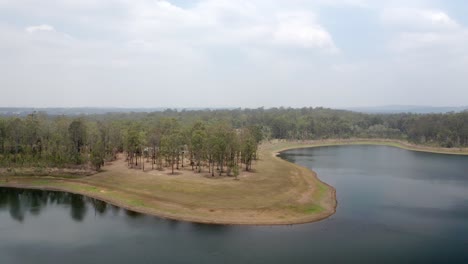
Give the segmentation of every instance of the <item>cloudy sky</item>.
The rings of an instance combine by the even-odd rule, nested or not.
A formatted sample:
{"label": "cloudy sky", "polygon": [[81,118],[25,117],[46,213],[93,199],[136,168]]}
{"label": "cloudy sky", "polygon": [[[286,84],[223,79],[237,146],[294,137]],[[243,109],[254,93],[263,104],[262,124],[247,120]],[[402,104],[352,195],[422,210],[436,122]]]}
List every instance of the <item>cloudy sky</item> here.
{"label": "cloudy sky", "polygon": [[36,107],[59,106],[140,107],[233,107],[316,106],[339,107],[389,105],[394,104],[448,106],[468,105],[468,1],[458,0],[367,1],[363,0],[200,0],[196,1],[174,0],[163,1],[151,0],[0,0],[0,106],[31,106]]}

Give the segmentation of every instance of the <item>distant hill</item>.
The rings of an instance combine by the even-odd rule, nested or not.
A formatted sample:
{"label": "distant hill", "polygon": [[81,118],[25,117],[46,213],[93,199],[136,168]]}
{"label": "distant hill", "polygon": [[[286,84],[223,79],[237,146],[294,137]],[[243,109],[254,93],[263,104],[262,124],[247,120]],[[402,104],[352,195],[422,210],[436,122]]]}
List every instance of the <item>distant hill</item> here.
{"label": "distant hill", "polygon": [[57,108],[43,108],[21,107],[0,107],[0,116],[25,116],[34,112],[41,112],[46,113],[49,115],[64,115],[71,116],[86,115],[90,115],[112,113],[150,112],[160,112],[168,110],[168,109],[180,111],[187,110],[201,110],[208,109],[213,110],[219,108],[167,108],[163,107],[147,108],[110,108],[88,107],[77,107],[67,108],[63,107]]}
{"label": "distant hill", "polygon": [[43,108],[21,107],[0,107],[0,115],[9,116],[25,116],[34,112],[43,112],[49,115],[82,115],[103,114],[108,113],[131,112],[135,112],[158,111],[162,111],[166,108],[158,108],[143,110],[145,109],[132,108],[109,108],[87,107],[77,107],[67,108],[63,107],[57,108]]}
{"label": "distant hill", "polygon": [[[23,107],[0,107],[0,116],[26,116],[34,112],[42,112],[52,116],[66,115],[69,116],[92,115],[112,113],[144,113],[170,111],[170,110],[175,111],[208,110],[231,110],[236,108],[229,107],[223,108],[219,107],[215,108],[211,107],[201,108],[169,108],[165,107],[143,108],[137,108],[101,107],[73,107],[69,108],[63,107],[49,107],[45,108]],[[423,114],[430,113],[436,113],[459,112],[468,111],[468,106],[464,107],[442,107],[420,106],[389,105],[391,106],[361,107],[357,107],[341,108],[341,110],[346,110],[355,112],[388,114],[391,113],[419,113]]]}
{"label": "distant hill", "polygon": [[203,108],[191,107],[184,108],[178,107],[174,108],[164,107],[140,108],[107,107],[38,107],[0,107],[0,116],[26,116],[32,113],[37,112],[42,112],[52,116],[56,116],[65,115],[69,116],[90,115],[94,115],[112,113],[147,113],[169,111],[169,110],[176,111],[210,110],[229,109],[235,109],[233,108],[227,108],[207,107]]}
{"label": "distant hill", "polygon": [[369,113],[420,113],[422,114],[435,113],[460,112],[468,110],[468,106],[458,107],[444,107],[422,106],[418,106],[396,105],[391,105],[387,106],[363,107],[354,107],[344,108],[342,109],[356,112]]}

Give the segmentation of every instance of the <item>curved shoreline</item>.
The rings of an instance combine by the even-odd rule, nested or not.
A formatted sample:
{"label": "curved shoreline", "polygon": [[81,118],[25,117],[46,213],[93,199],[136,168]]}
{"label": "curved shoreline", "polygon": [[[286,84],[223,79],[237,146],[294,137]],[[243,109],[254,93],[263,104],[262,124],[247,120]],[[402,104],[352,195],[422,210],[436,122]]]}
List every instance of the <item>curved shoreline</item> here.
{"label": "curved shoreline", "polygon": [[[287,150],[294,149],[308,148],[321,147],[334,146],[357,145],[366,145],[389,146],[412,151],[436,154],[451,155],[455,155],[468,156],[468,148],[452,148],[434,147],[422,145],[418,145],[414,144],[404,141],[400,140],[384,139],[365,139],[353,138],[351,139],[336,139],[320,140],[298,141],[285,141],[282,143],[287,143],[288,145],[284,147],[279,148],[277,151],[278,154]],[[279,143],[274,144],[281,144],[281,142],[277,142]]]}
{"label": "curved shoreline", "polygon": [[[93,176],[79,179],[71,179],[52,177],[9,177],[9,182],[0,182],[0,187],[47,190],[67,192],[87,196],[129,210],[168,219],[198,223],[209,224],[240,225],[285,225],[311,223],[328,218],[336,212],[337,202],[335,188],[320,180],[316,172],[285,160],[276,155],[290,149],[345,145],[383,145],[397,147],[409,150],[443,154],[449,154],[468,155],[468,152],[452,152],[448,153],[442,152],[438,149],[418,148],[412,148],[410,144],[406,145],[399,141],[384,140],[349,139],[351,140],[330,140],[298,142],[286,141],[265,144],[261,146],[261,160],[257,165],[263,168],[276,167],[264,172],[259,169],[257,176],[267,180],[272,177],[287,177],[288,181],[294,178],[300,182],[290,188],[292,192],[305,197],[306,201],[302,206],[301,202],[295,201],[292,205],[302,209],[296,209],[292,215],[284,207],[274,208],[255,207],[256,200],[252,200],[251,208],[225,208],[220,204],[221,208],[212,209],[201,206],[195,207],[188,204],[174,202],[169,199],[165,200],[159,197],[118,187],[123,185],[105,185]],[[274,173],[279,168],[290,173],[286,176],[279,173],[272,175],[267,173]],[[280,219],[284,212],[289,218]],[[314,206],[311,213],[306,207]],[[298,193],[299,186],[306,189]],[[244,215],[254,215],[249,218]],[[262,216],[256,220],[256,215]],[[146,205],[146,199],[150,202]]]}
{"label": "curved shoreline", "polygon": [[[148,216],[152,216],[163,219],[170,220],[201,224],[225,225],[229,225],[260,226],[268,226],[295,225],[312,223],[320,221],[325,219],[336,213],[336,207],[335,205],[333,214],[317,217],[312,220],[307,220],[291,222],[259,222],[254,223],[238,221],[239,222],[234,221],[228,222],[212,220],[201,220],[197,218],[181,217],[175,217],[161,213],[156,214],[146,210],[137,207],[129,206],[128,204],[120,202],[115,202],[114,200],[95,195],[82,192],[69,190],[65,188],[58,188],[43,186],[14,185],[4,185],[0,184],[0,188],[24,189],[27,190],[37,190],[57,192],[62,192],[80,195],[90,198],[95,199],[120,208],[138,213],[144,214]],[[335,189],[333,189],[333,196],[337,195]]]}
{"label": "curved shoreline", "polygon": [[[99,182],[94,175],[78,179],[72,179],[53,177],[8,177],[9,181],[0,182],[0,186],[7,187],[69,192],[93,198],[130,210],[163,218],[208,224],[245,225],[287,225],[308,223],[323,220],[336,212],[336,190],[331,186],[319,180],[316,173],[306,168],[289,162],[273,155],[275,152],[267,148],[259,152],[266,157],[256,164],[259,172],[252,174],[252,180],[258,177],[260,181],[256,181],[255,186],[249,187],[255,192],[256,185],[262,187],[266,181],[272,181],[280,178],[284,181],[289,182],[296,179],[295,185],[287,186],[286,191],[278,189],[279,200],[285,191],[289,198],[279,204],[273,202],[270,206],[262,207],[252,196],[250,203],[234,208],[222,204],[222,199],[227,197],[221,197],[221,201],[215,209],[190,206],[189,201],[185,204],[146,195],[140,192],[121,188],[123,184],[116,186],[106,186],[104,182]],[[298,198],[305,195],[306,202],[289,202],[292,196]],[[317,181],[323,184],[322,189],[318,189]],[[146,203],[134,202],[145,199],[150,201]],[[235,184],[235,181],[229,181],[227,186]],[[264,199],[272,199],[266,194]],[[249,181],[242,178],[241,182]],[[119,177],[113,177],[117,182]],[[277,189],[271,189],[276,193]]]}

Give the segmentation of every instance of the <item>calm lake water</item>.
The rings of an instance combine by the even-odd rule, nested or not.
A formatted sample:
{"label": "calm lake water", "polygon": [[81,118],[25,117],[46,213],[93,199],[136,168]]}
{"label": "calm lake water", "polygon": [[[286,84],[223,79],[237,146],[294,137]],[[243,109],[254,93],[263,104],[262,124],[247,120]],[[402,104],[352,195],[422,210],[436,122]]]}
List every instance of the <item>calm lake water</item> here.
{"label": "calm lake water", "polygon": [[339,146],[285,151],[281,156],[286,159],[315,170],[322,180],[336,187],[338,199],[337,213],[328,219],[315,223],[290,226],[235,226],[205,225],[166,220],[127,211],[90,198],[59,192],[31,191],[0,188],[0,263],[213,263],[468,263],[468,157],[421,153],[382,146]]}

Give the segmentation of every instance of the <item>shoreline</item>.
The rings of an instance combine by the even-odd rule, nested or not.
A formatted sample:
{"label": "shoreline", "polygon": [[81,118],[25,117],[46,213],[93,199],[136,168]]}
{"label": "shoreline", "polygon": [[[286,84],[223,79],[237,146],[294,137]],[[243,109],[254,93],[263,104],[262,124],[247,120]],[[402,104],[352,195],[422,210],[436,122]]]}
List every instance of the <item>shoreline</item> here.
{"label": "shoreline", "polygon": [[[76,179],[45,176],[46,177],[10,176],[0,180],[0,186],[18,188],[69,192],[97,199],[119,207],[137,212],[168,219],[208,224],[243,225],[285,225],[309,223],[325,219],[336,212],[336,192],[334,188],[320,181],[314,171],[308,169],[274,156],[274,151],[268,143],[268,147],[264,145],[258,150],[262,157],[253,168],[257,171],[238,181],[234,181],[232,177],[224,177],[217,179],[194,179],[205,184],[218,184],[218,180],[227,187],[242,183],[258,196],[247,196],[243,204],[235,204],[233,209],[226,201],[233,198],[220,192],[220,196],[211,196],[221,200],[214,206],[192,205],[188,199],[182,202],[166,199],[161,193],[160,197],[123,188],[124,182],[114,186],[109,186],[99,180],[103,173]],[[125,173],[130,174],[137,182],[139,177],[148,177],[147,172],[142,172],[125,169]],[[116,171],[110,171],[113,181],[120,181]],[[172,180],[173,176],[164,175],[165,180]],[[262,204],[258,197],[268,201]],[[185,193],[176,193],[177,196],[183,196]],[[261,190],[267,188],[264,195]]]}
{"label": "shoreline", "polygon": [[320,147],[335,146],[358,145],[368,145],[387,146],[394,147],[411,151],[421,152],[434,154],[451,155],[455,155],[468,156],[468,148],[447,148],[413,144],[409,142],[400,140],[384,139],[370,139],[351,138],[349,139],[333,139],[317,140],[295,141],[279,141],[273,144],[287,143],[289,145],[279,148],[277,151],[277,155],[284,151],[292,149],[309,148]]}
{"label": "shoreline", "polygon": [[[110,205],[116,206],[122,209],[129,210],[138,213],[167,220],[179,221],[184,222],[199,224],[214,225],[222,225],[253,226],[279,226],[294,225],[307,224],[317,222],[328,218],[336,212],[336,205],[335,210],[331,215],[322,216],[315,218],[312,220],[307,220],[291,222],[259,222],[253,223],[249,222],[235,221],[228,222],[212,220],[201,220],[196,218],[184,217],[175,217],[161,213],[156,214],[151,212],[150,210],[146,210],[136,207],[130,206],[126,203],[116,202],[110,199],[98,196],[77,191],[69,190],[62,188],[58,188],[42,186],[31,186],[19,184],[20,185],[6,185],[0,184],[0,188],[24,189],[29,190],[38,190],[56,192],[62,192],[85,196],[86,197],[102,201]],[[337,195],[335,189],[333,189],[333,195]]]}
{"label": "shoreline", "polygon": [[[252,198],[246,209],[241,207],[235,208],[223,207],[222,201],[219,208],[212,208],[175,202],[169,199],[165,200],[157,196],[124,188],[119,185],[109,185],[99,182],[99,174],[82,178],[72,179],[53,177],[39,177],[9,176],[7,181],[0,182],[0,187],[32,189],[67,192],[87,196],[129,210],[166,219],[205,224],[236,225],[286,225],[312,223],[328,218],[336,212],[337,202],[335,188],[320,180],[316,172],[278,157],[279,153],[290,149],[346,145],[382,145],[402,148],[407,150],[443,154],[468,155],[468,151],[450,152],[441,152],[439,148],[418,147],[401,141],[390,140],[349,139],[345,140],[295,141],[277,141],[262,144],[259,149],[260,157],[257,166],[266,170],[255,174],[251,177],[260,176],[263,180],[276,179],[294,181],[294,185],[289,186],[288,193],[293,192],[288,198],[295,197],[296,199],[291,204],[292,209],[283,203],[277,208],[273,207],[274,203],[268,207],[262,207],[256,204],[256,200]],[[133,172],[128,169],[127,174],[145,175],[145,173]],[[275,174],[278,168],[289,175],[284,175],[279,172]],[[109,170],[109,173],[114,181],[117,177]],[[235,182],[228,182],[226,186],[235,184]],[[219,179],[211,179],[212,182]],[[269,168],[268,172],[265,168]]]}

